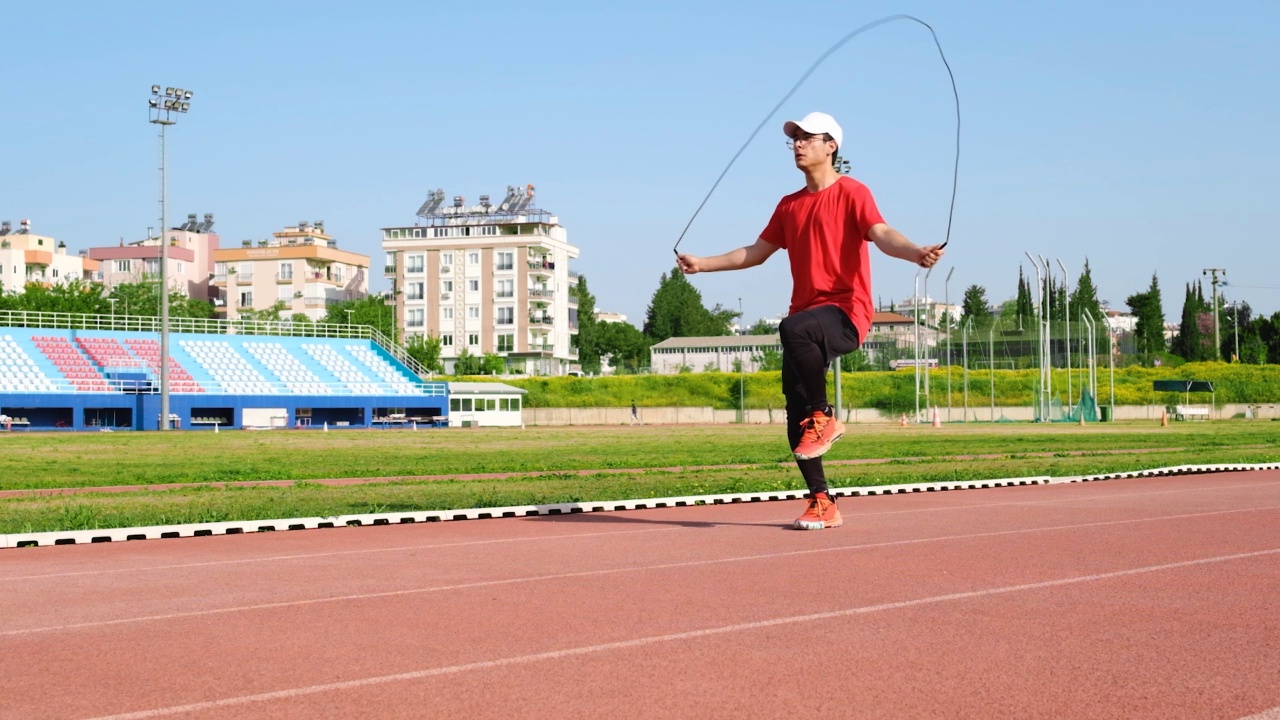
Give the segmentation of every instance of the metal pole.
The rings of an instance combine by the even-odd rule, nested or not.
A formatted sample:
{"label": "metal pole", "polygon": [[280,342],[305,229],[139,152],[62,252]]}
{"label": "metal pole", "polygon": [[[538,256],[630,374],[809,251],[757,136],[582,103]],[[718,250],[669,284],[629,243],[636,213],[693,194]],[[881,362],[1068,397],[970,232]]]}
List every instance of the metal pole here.
{"label": "metal pole", "polygon": [[193,92],[179,88],[166,88],[162,96],[159,85],[152,85],[151,90],[149,121],[159,126],[160,162],[160,221],[159,232],[160,254],[160,383],[161,389],[160,430],[165,431],[169,430],[170,402],[170,375],[169,334],[170,328],[168,274],[168,246],[166,208],[166,126],[175,124],[174,115],[188,112]]}
{"label": "metal pole", "polygon": [[[738,360],[739,364],[740,386],[739,411],[739,423],[745,423],[744,386],[745,363],[742,359],[742,346],[739,344]],[[837,359],[836,376],[836,390],[837,400],[836,405],[838,418],[840,405],[839,392],[839,362]],[[741,325],[744,319],[743,306],[741,297],[739,297],[740,318],[739,323]]]}
{"label": "metal pole", "polygon": [[[928,421],[932,418],[931,409],[930,380],[930,368],[928,363],[929,355],[929,351],[926,336],[924,351],[925,367],[923,368],[926,415],[925,420]],[[928,295],[928,280],[933,268],[926,271],[923,286],[923,291],[926,298]],[[926,327],[929,321],[929,313],[926,309],[925,317]]]}
{"label": "metal pole", "polygon": [[1070,313],[1069,299],[1070,289],[1070,276],[1065,266],[1060,259],[1057,259],[1057,263],[1062,270],[1064,279],[1064,298],[1065,300],[1064,311],[1065,322],[1066,364],[1068,384],[1068,407],[1072,404],[1073,391],[1072,387],[1070,329],[1069,325]]}
{"label": "metal pole", "polygon": [[1052,340],[1051,333],[1052,327],[1051,322],[1052,294],[1051,266],[1046,257],[1039,256],[1044,265],[1046,286],[1045,293],[1045,310],[1044,314],[1045,328],[1044,374],[1045,378],[1044,410],[1043,420],[1048,422],[1051,407],[1052,389]]}
{"label": "metal pole", "polygon": [[1217,297],[1217,290],[1219,283],[1218,276],[1219,272],[1226,276],[1226,270],[1221,268],[1207,268],[1201,274],[1211,274],[1213,312],[1215,337],[1215,355],[1221,360],[1221,350],[1219,324],[1219,315]]}
{"label": "metal pole", "polygon": [[[1025,252],[1037,275],[1037,322],[1040,377],[1040,389],[1042,394],[1044,390],[1044,363],[1043,359],[1044,341],[1044,325],[1041,318],[1044,310],[1044,303],[1043,299],[1044,287],[1043,275],[1040,266],[1037,261],[1029,252]],[[1038,397],[1036,401],[1037,406],[1043,405]]]}
{"label": "metal pole", "polygon": [[969,394],[967,348],[967,338],[972,326],[972,319],[970,316],[962,330],[963,359],[964,413],[963,418],[966,423],[968,420]]}
{"label": "metal pole", "polygon": [[920,349],[919,282],[920,270],[915,274],[913,294],[913,306],[915,319],[914,326],[914,338],[913,361],[915,372],[915,408],[914,421],[918,423],[920,418]]}
{"label": "metal pole", "polygon": [[989,332],[989,358],[990,380],[991,412],[991,421],[995,422],[994,383],[994,343],[993,339],[994,335],[995,322],[992,322]]}
{"label": "metal pole", "polygon": [[947,354],[946,358],[947,374],[947,421],[951,422],[952,397],[951,386],[952,348],[950,341],[950,329],[952,321],[949,300],[949,282],[955,269],[954,265],[949,271],[944,281],[944,303],[946,310],[946,340]]}

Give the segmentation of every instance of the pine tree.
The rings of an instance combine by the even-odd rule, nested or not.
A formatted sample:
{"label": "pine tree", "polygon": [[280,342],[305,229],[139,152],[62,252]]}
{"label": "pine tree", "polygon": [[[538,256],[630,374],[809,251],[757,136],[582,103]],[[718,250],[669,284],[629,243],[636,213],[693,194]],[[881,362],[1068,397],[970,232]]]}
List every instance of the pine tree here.
{"label": "pine tree", "polygon": [[966,289],[962,303],[962,324],[972,318],[974,327],[986,328],[992,322],[992,318],[984,287],[975,284]]}
{"label": "pine tree", "polygon": [[1077,322],[1087,311],[1094,322],[1101,327],[1104,322],[1104,313],[1100,302],[1097,296],[1097,290],[1092,280],[1090,265],[1086,257],[1083,271],[1079,279],[1075,290],[1070,299],[1071,314]]}
{"label": "pine tree", "polygon": [[595,318],[595,298],[588,290],[586,276],[579,275],[577,285],[570,288],[570,292],[577,300],[577,345],[580,367],[584,373],[599,374],[601,367],[600,334],[599,324]]}
{"label": "pine tree", "polygon": [[1016,315],[1019,329],[1028,329],[1034,327],[1035,309],[1030,284],[1025,278],[1021,264],[1019,270],[1018,292],[1016,302]]}
{"label": "pine tree", "polygon": [[655,343],[674,337],[696,337],[729,335],[729,328],[723,317],[717,318],[703,304],[700,292],[692,286],[681,271],[677,267],[670,274],[664,273],[647,309],[643,332]]}
{"label": "pine tree", "polygon": [[1152,282],[1147,291],[1129,296],[1126,301],[1136,319],[1135,346],[1138,354],[1151,354],[1160,353],[1165,350],[1164,327],[1164,316],[1160,290],[1157,276],[1153,274]]}

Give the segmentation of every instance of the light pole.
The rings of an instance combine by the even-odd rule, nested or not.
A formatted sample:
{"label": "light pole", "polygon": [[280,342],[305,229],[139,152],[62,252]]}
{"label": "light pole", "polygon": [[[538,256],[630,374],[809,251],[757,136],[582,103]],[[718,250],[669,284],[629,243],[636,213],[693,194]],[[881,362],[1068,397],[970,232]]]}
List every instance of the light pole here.
{"label": "light pole", "polygon": [[[925,365],[923,369],[924,381],[924,388],[926,412],[926,422],[932,417],[931,409],[930,378],[930,369],[928,364],[929,354],[928,345],[926,336],[924,345]],[[925,273],[923,288],[924,296],[928,298],[928,280],[933,268],[931,266]],[[929,320],[929,313],[926,308],[925,317],[926,327]],[[917,305],[923,299],[917,298]]]}
{"label": "light pole", "polygon": [[919,280],[921,270],[917,270],[914,281],[913,298],[914,320],[914,354],[913,363],[915,371],[915,412],[914,419],[917,424],[920,420],[920,345]]}
{"label": "light pole", "polygon": [[[1039,263],[1029,252],[1025,252],[1037,275],[1037,309],[1038,349],[1040,356],[1040,391],[1044,393],[1044,361],[1043,357],[1044,345],[1044,325],[1042,319],[1045,310],[1044,295],[1044,278]],[[1042,406],[1042,401],[1037,399],[1037,407]]]}
{"label": "light pole", "polygon": [[950,342],[950,329],[952,322],[952,315],[949,302],[949,282],[955,269],[952,265],[944,281],[944,302],[946,317],[947,367],[947,405],[948,413],[947,421],[951,422],[952,397],[951,388],[951,369],[952,363],[951,359],[952,349]]}
{"label": "light pole", "polygon": [[1227,275],[1227,270],[1220,268],[1208,268],[1203,270],[1202,275],[1209,274],[1212,276],[1212,297],[1215,335],[1215,354],[1221,359],[1218,303],[1217,298],[1218,297],[1217,290],[1219,284],[1218,274]]}
{"label": "light pole", "polygon": [[968,341],[968,335],[972,328],[972,317],[968,317],[962,329],[963,354],[962,359],[963,368],[964,402],[964,408],[963,421],[968,423],[969,394],[967,349]]}
{"label": "light pole", "polygon": [[[740,381],[739,416],[739,422],[745,423],[744,387],[745,379],[745,363],[742,359],[742,351],[743,345],[739,345],[738,357]],[[743,311],[742,298],[739,296],[740,325],[744,322],[745,318]],[[839,405],[839,395],[837,390],[837,409]],[[838,377],[839,368],[837,364],[837,379]]]}
{"label": "light pole", "polygon": [[1064,311],[1066,333],[1065,337],[1066,347],[1068,390],[1068,407],[1072,404],[1071,348],[1070,341],[1070,332],[1069,328],[1070,324],[1069,296],[1070,292],[1070,276],[1065,266],[1060,259],[1056,259],[1057,263],[1062,270],[1064,279],[1064,298],[1065,300]]}
{"label": "light pole", "polygon": [[166,87],[162,94],[160,85],[152,85],[149,103],[149,121],[159,126],[160,164],[160,282],[161,336],[160,340],[161,430],[169,430],[170,400],[169,361],[169,310],[167,261],[169,240],[165,236],[167,227],[166,210],[166,179],[165,130],[167,126],[176,124],[176,114],[185,114],[189,109],[193,93],[182,88]]}
{"label": "light pole", "polygon": [[353,325],[352,317],[355,310],[348,308],[344,310],[348,316],[348,325]]}
{"label": "light pole", "polygon": [[107,298],[107,299],[111,306],[111,311],[112,329],[115,330],[115,307],[117,300],[116,298]]}

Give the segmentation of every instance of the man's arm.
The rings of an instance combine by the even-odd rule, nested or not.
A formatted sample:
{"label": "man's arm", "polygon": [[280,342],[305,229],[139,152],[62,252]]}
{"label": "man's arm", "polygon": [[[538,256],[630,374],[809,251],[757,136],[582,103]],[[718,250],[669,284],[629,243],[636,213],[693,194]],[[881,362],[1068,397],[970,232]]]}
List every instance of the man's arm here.
{"label": "man's arm", "polygon": [[676,254],[680,269],[686,274],[744,269],[760,265],[779,249],[779,246],[758,238],[754,244],[742,247],[717,256],[705,257],[683,254]]}
{"label": "man's arm", "polygon": [[869,229],[868,236],[884,254],[911,262],[925,268],[933,267],[945,252],[941,245],[917,246],[898,231],[883,223],[877,223]]}

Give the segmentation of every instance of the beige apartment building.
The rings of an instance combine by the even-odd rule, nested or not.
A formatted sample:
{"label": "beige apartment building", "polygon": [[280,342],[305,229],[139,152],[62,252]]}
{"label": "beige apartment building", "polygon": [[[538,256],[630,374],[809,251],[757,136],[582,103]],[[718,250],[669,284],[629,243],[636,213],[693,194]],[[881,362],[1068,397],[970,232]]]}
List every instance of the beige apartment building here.
{"label": "beige apartment building", "polygon": [[218,304],[219,315],[231,319],[240,318],[245,312],[271,309],[277,302],[285,304],[279,315],[285,320],[300,312],[314,321],[323,318],[332,304],[367,297],[369,256],[338,250],[336,241],[324,232],[323,222],[304,222],[274,233],[271,240],[243,241],[240,248],[219,249],[214,252],[213,283],[224,300]]}
{"label": "beige apartment building", "polygon": [[[199,300],[214,301],[219,297],[212,283],[214,268],[213,254],[219,250],[219,236],[213,232],[214,216],[207,212],[200,221],[195,214],[189,214],[185,223],[165,233],[169,240],[166,275],[170,289]],[[128,243],[122,242],[116,247],[96,247],[88,249],[88,257],[100,263],[100,272],[95,278],[109,291],[117,285],[159,281],[160,275],[161,249],[159,235]]]}
{"label": "beige apartment building", "polygon": [[31,233],[30,220],[21,220],[18,229],[14,229],[10,221],[0,222],[0,284],[4,292],[22,292],[25,286],[32,282],[51,285],[76,281],[92,281],[99,269],[99,263],[82,255],[68,255],[65,242],[57,241],[52,237]]}
{"label": "beige apartment building", "polygon": [[383,228],[382,245],[387,254],[385,273],[392,281],[398,329],[401,337],[437,335],[442,343],[441,359],[449,373],[464,349],[473,357],[493,352],[505,358],[510,371],[542,375],[566,375],[579,360],[572,338],[577,329],[569,311],[577,305],[567,292],[576,279],[569,269],[569,262],[579,256],[579,249],[568,242],[567,233],[557,216],[533,207],[534,190],[532,186],[507,188],[506,199],[493,205],[485,195],[477,205],[467,205],[463,197],[454,197],[451,206],[445,206],[444,190],[433,191],[418,212],[419,221],[413,225]]}

